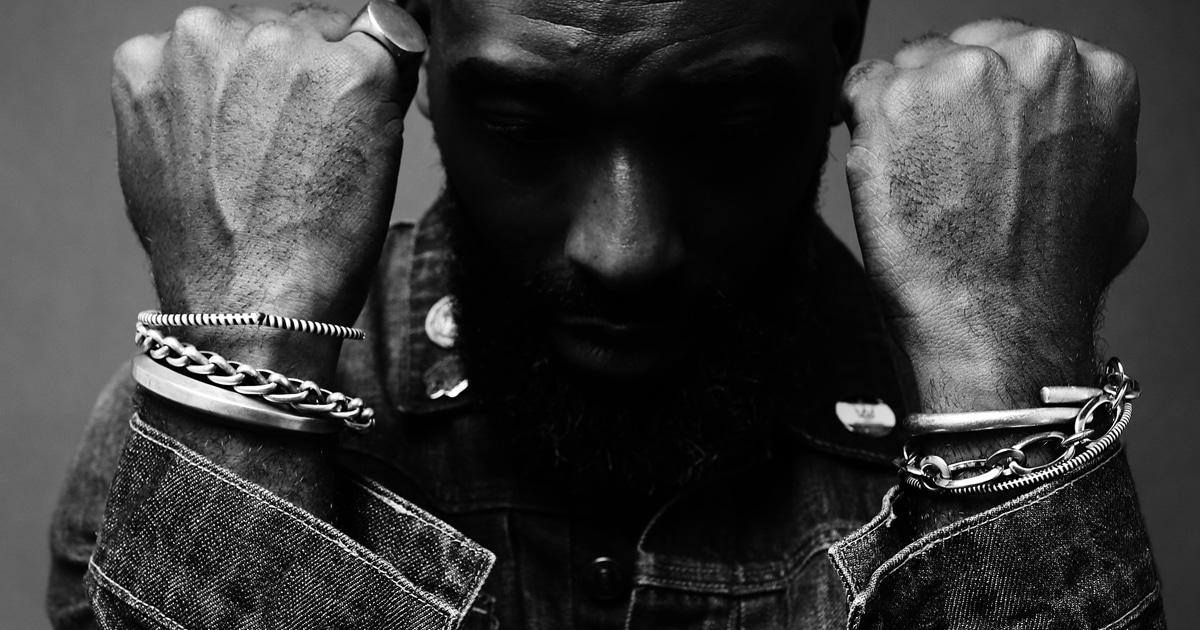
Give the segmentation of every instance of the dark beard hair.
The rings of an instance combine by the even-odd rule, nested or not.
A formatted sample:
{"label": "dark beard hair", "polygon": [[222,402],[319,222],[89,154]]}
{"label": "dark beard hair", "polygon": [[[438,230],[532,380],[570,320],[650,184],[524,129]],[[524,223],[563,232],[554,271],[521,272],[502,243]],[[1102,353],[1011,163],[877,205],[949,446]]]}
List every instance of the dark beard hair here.
{"label": "dark beard hair", "polygon": [[[473,227],[449,183],[439,203],[448,231],[452,253],[451,284],[456,300],[457,343],[476,399],[497,421],[511,424],[512,448],[528,473],[578,492],[606,491],[651,496],[672,492],[699,480],[767,459],[786,414],[798,411],[788,405],[813,378],[806,352],[813,326],[813,310],[806,302],[810,248],[806,246],[807,222],[814,219],[815,181],[806,207],[798,210],[793,225],[785,226],[795,235],[731,295],[709,288],[693,303],[673,306],[682,313],[684,358],[646,384],[614,383],[578,375],[550,348],[548,307],[583,307],[586,312],[603,312],[610,299],[599,286],[577,272],[545,271],[530,275],[504,260]],[[645,300],[662,302],[670,296],[647,294]]]}

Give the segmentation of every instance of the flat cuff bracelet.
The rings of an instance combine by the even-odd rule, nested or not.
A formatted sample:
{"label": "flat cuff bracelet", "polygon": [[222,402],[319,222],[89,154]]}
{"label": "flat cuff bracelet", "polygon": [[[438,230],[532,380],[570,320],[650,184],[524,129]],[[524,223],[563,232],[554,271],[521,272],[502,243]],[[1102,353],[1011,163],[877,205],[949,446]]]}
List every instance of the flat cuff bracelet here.
{"label": "flat cuff bracelet", "polygon": [[248,326],[260,326],[302,332],[310,334],[356,340],[365,339],[365,332],[360,329],[333,324],[280,316],[259,312],[234,313],[163,313],[155,310],[146,310],[139,313],[137,317],[138,323],[149,327]]}
{"label": "flat cuff bracelet", "polygon": [[[1047,386],[1040,389],[1040,396],[1043,404],[1061,406],[1006,410],[927,414],[909,414],[905,419],[904,425],[910,435],[916,436],[937,433],[951,433],[1003,429],[1026,428],[1066,424],[1075,420],[1082,405],[1103,392],[1100,388],[1075,386]],[[1137,389],[1129,391],[1130,400],[1137,398]]]}
{"label": "flat cuff bracelet", "polygon": [[136,382],[151,393],[194,410],[224,419],[268,429],[319,434],[329,434],[338,432],[343,424],[335,419],[297,415],[237,393],[208,385],[156,362],[146,354],[134,357],[132,364],[132,374]]}

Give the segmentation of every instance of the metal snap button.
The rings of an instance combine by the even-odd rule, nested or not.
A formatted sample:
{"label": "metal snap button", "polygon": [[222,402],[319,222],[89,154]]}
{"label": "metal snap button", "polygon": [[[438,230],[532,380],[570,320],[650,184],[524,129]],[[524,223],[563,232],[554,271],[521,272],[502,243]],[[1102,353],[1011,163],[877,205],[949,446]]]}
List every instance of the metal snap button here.
{"label": "metal snap button", "polygon": [[875,402],[837,402],[835,406],[835,414],[847,430],[853,433],[875,437],[882,437],[887,435],[896,427],[896,419],[895,414],[891,408],[880,399]]}
{"label": "metal snap button", "polygon": [[588,589],[591,595],[598,601],[611,601],[621,598],[628,590],[627,577],[616,560],[609,557],[599,557],[593,560],[589,569]]}
{"label": "metal snap button", "polygon": [[428,338],[439,347],[446,349],[452,348],[455,344],[457,333],[456,323],[453,316],[453,296],[447,295],[438,300],[429,310],[425,319],[425,330]]}

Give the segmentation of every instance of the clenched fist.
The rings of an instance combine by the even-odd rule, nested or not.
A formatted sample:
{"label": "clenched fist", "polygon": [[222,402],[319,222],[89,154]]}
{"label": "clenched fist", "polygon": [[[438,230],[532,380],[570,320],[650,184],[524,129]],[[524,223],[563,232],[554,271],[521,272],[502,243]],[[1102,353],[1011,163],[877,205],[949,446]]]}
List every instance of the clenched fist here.
{"label": "clenched fist", "polygon": [[342,13],[304,6],[289,15],[269,9],[240,8],[225,12],[202,7],[185,10],[168,34],[133,38],[115,52],[112,92],[117,124],[120,176],[130,218],[151,261],[155,284],[164,309],[172,311],[263,311],[336,323],[350,323],[358,312],[386,232],[402,145],[402,121],[416,86],[419,55],[397,60],[379,43],[360,33],[345,34],[351,19]]}
{"label": "clenched fist", "polygon": [[1097,309],[1106,286],[1137,250],[1146,234],[1144,216],[1131,199],[1136,167],[1135,140],[1139,108],[1137,80],[1130,64],[1114,53],[1060,32],[999,20],[968,24],[947,37],[931,36],[909,44],[890,63],[868,60],[851,71],[844,88],[853,137],[846,168],[866,269],[883,302],[889,324],[913,367],[919,407],[926,411],[981,410],[1036,405],[1037,387],[1048,384],[1091,383],[1097,374],[1093,346]]}

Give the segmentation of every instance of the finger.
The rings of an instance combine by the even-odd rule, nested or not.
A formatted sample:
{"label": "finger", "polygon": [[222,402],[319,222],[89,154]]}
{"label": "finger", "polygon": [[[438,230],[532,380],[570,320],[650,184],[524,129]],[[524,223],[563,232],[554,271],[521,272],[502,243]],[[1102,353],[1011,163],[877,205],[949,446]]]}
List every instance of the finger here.
{"label": "finger", "polygon": [[1075,72],[1080,61],[1075,38],[1061,31],[1039,28],[1026,28],[1026,29],[992,44],[992,48],[1004,58],[1016,80],[1025,86],[1036,87],[1063,76],[1058,71]]}
{"label": "finger", "polygon": [[1124,224],[1118,232],[1111,259],[1110,273],[1113,278],[1126,268],[1143,246],[1148,237],[1149,231],[1149,224],[1147,215],[1136,200],[1131,200],[1130,211],[1126,213]]}
{"label": "finger", "polygon": [[995,18],[972,22],[958,28],[949,35],[949,39],[957,44],[990,47],[1001,41],[1018,35],[1034,28],[1030,23],[1014,18]]}
{"label": "finger", "polygon": [[1083,39],[1074,38],[1080,56],[1088,73],[1098,91],[1120,98],[1137,98],[1138,85],[1136,73],[1132,62],[1120,54]]}
{"label": "finger", "polygon": [[336,46],[350,46],[358,51],[358,62],[362,67],[358,70],[365,70],[378,81],[385,91],[394,94],[396,101],[406,108],[415,93],[417,82],[417,74],[424,54],[401,51],[394,55],[379,42],[372,37],[362,32],[351,32],[340,42],[330,44]]}
{"label": "finger", "polygon": [[893,65],[899,68],[908,69],[922,68],[929,65],[933,60],[960,46],[941,33],[929,33],[907,42],[896,54],[893,59]]}
{"label": "finger", "polygon": [[240,18],[252,25],[268,22],[286,21],[288,16],[279,10],[267,7],[246,5],[232,5],[229,10],[230,14]]}
{"label": "finger", "polygon": [[293,7],[290,18],[293,22],[313,28],[327,41],[339,41],[345,36],[352,18],[344,12],[315,3],[300,3]]}
{"label": "finger", "polygon": [[[114,53],[112,86],[114,99],[146,93],[156,81],[163,61],[165,46],[170,34],[164,33],[139,35],[121,44]],[[118,117],[123,113],[123,109],[118,107]]]}
{"label": "finger", "polygon": [[875,119],[881,98],[882,91],[896,74],[898,69],[893,65],[883,60],[874,59],[861,62],[850,69],[843,84],[840,103],[842,117],[854,137],[859,138],[869,134],[870,121]]}

